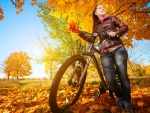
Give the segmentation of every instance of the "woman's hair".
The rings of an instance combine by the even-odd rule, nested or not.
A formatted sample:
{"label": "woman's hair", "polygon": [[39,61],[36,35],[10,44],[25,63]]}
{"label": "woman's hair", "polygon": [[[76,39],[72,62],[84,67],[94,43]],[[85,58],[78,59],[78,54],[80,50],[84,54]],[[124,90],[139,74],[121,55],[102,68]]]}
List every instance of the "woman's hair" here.
{"label": "woman's hair", "polygon": [[92,15],[93,21],[93,33],[96,32],[96,26],[98,23],[99,17],[98,19],[97,15],[95,15],[96,10],[98,5],[96,6],[95,7]]}

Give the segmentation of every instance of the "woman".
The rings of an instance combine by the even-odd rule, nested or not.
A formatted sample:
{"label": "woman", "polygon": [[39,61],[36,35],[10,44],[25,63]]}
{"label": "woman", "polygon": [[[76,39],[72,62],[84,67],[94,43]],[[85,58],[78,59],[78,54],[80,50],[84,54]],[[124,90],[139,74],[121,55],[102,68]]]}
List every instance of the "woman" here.
{"label": "woman", "polygon": [[[127,75],[127,63],[128,55],[126,50],[121,39],[119,38],[123,35],[128,31],[128,26],[126,25],[120,20],[117,17],[113,16],[110,15],[106,16],[106,12],[103,6],[101,5],[97,5],[99,6],[96,6],[93,12],[93,33],[98,33],[100,38],[100,42],[101,60],[103,69],[106,79],[107,83],[112,91],[113,91],[118,99],[117,101],[117,105],[122,108],[123,108],[125,112],[132,113],[133,113],[132,109],[131,108],[131,99],[130,84],[129,79]],[[80,30],[78,31],[80,37],[89,42],[93,42],[92,41],[91,37],[90,37]],[[117,69],[118,72],[121,85],[121,89],[118,85],[115,78],[115,73],[114,64]],[[107,35],[105,34],[109,34],[109,38]]]}

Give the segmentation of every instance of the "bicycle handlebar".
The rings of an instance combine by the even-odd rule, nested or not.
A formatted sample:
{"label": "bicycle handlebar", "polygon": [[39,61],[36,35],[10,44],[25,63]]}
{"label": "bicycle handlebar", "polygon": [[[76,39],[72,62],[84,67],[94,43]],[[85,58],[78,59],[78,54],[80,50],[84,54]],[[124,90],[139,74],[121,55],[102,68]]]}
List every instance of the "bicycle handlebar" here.
{"label": "bicycle handlebar", "polygon": [[[93,33],[92,36],[100,36],[108,38],[111,37],[107,32],[103,32],[101,33]],[[120,37],[117,33],[115,37],[119,38]]]}
{"label": "bicycle handlebar", "polygon": [[[107,32],[95,33],[91,33],[84,31],[82,31],[88,35],[92,36],[92,42],[93,44],[97,36],[108,38],[112,38],[111,37]],[[121,38],[120,37],[117,33],[115,37],[117,38]]]}

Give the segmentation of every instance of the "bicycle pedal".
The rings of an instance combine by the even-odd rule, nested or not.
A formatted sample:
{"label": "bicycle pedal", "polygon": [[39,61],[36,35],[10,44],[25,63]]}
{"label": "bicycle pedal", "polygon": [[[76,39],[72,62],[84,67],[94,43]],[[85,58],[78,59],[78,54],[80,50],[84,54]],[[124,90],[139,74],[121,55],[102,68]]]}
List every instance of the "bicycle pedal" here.
{"label": "bicycle pedal", "polygon": [[99,91],[98,94],[97,94],[93,96],[92,95],[92,100],[96,101],[99,100],[101,93]]}

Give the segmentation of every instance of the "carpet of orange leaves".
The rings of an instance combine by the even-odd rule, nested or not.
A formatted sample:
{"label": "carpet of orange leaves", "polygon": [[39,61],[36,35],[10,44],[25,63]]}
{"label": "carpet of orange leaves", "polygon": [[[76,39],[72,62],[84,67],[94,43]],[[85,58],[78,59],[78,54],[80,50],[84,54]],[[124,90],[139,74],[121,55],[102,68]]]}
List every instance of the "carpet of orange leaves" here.
{"label": "carpet of orange leaves", "polygon": [[[1,86],[0,89],[0,113],[51,113],[51,112],[48,101],[49,101],[49,93],[50,89],[49,85],[44,84],[40,83],[40,84],[33,86],[15,87],[7,88],[9,87]],[[109,95],[107,92],[105,94],[101,95],[101,97],[98,101],[94,101],[90,98],[92,97],[95,90],[92,84],[88,84],[87,86],[86,84],[83,92],[76,104],[71,107],[70,109],[70,113],[121,113],[122,111],[116,107],[115,103],[114,103],[110,100]],[[145,79],[143,80],[132,80],[131,85],[132,89],[131,94],[132,92],[132,106],[135,112],[136,113],[150,113],[150,79]]]}

